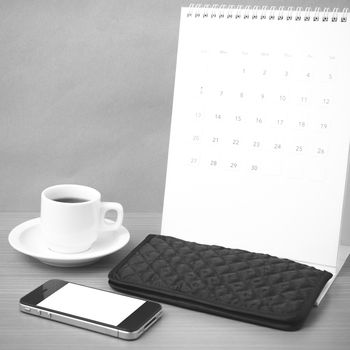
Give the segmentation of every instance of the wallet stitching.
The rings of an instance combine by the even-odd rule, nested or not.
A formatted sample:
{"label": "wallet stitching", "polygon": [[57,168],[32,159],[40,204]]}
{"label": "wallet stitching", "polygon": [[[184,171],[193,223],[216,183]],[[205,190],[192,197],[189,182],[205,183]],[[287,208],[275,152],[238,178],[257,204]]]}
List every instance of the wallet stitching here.
{"label": "wallet stitching", "polygon": [[[203,304],[211,306],[215,305],[215,307],[232,312],[237,312],[267,318],[265,317],[270,317],[273,319],[284,321],[289,321],[292,315],[296,318],[302,318],[313,305],[310,305],[310,300],[313,300],[319,294],[321,285],[328,280],[323,271],[323,275],[318,278],[319,282],[313,291],[305,301],[301,310],[295,312],[280,314],[256,311],[234,307],[228,308],[227,305],[217,302],[211,304],[204,299],[198,298]],[[120,268],[139,250],[153,238],[157,238],[165,242],[166,237],[172,238],[180,241],[187,242],[179,239],[169,236],[152,235],[147,236],[144,241],[143,241],[133,250],[110,272],[109,277],[112,277],[112,283],[138,288],[157,293],[161,292],[171,297],[172,297],[171,293],[182,299],[199,303],[193,296],[182,294],[176,291],[163,288],[156,288],[133,283],[131,282],[124,282],[115,278],[115,275]],[[290,315],[288,319],[285,316]],[[168,246],[170,243],[166,242]],[[195,243],[193,242],[188,242],[189,243]]]}

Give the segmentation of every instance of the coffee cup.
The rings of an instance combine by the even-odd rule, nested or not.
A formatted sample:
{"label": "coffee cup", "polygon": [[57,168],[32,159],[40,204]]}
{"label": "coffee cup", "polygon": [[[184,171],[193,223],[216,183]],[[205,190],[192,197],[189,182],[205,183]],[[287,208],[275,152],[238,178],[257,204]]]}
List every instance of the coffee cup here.
{"label": "coffee cup", "polygon": [[[41,193],[41,214],[40,218],[42,234],[49,249],[56,252],[65,253],[78,253],[88,250],[98,237],[104,231],[116,230],[121,226],[123,218],[123,208],[121,204],[114,202],[101,202],[101,194],[96,189],[86,186],[70,184],[65,184],[48,187]],[[105,216],[108,211],[117,211],[117,217],[116,221],[106,220]]]}

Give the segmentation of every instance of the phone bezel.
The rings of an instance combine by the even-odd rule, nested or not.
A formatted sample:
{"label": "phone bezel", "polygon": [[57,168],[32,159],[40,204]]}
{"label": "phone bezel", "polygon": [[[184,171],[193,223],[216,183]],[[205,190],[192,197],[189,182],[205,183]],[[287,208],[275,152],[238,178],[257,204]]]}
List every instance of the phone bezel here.
{"label": "phone bezel", "polygon": [[[117,325],[108,324],[91,319],[84,318],[76,315],[62,312],[57,310],[44,307],[37,305],[39,303],[68,283],[72,283],[65,281],[56,279],[52,279],[32,291],[20,299],[20,305],[31,307],[41,310],[86,322],[91,323],[128,333],[133,333],[137,332],[161,312],[161,305],[153,302],[147,301],[125,319]],[[84,287],[103,291],[109,293],[116,294],[113,292],[107,291],[97,288],[90,287],[77,283],[73,283]],[[125,295],[128,297],[136,299],[141,299],[136,297]],[[145,327],[146,330],[149,327]]]}

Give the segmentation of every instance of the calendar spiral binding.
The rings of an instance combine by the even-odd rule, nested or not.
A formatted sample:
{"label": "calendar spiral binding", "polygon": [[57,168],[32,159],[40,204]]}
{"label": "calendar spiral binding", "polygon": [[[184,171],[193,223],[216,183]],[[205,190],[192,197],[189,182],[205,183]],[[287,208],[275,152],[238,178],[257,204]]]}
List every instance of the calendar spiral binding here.
{"label": "calendar spiral binding", "polygon": [[229,5],[220,5],[216,4],[212,5],[202,4],[190,4],[188,8],[187,17],[199,18],[240,19],[263,20],[295,21],[332,22],[348,22],[350,18],[349,8],[344,8],[343,10],[339,10],[339,8],[324,8],[316,7],[313,9],[310,7],[288,7],[282,6],[278,7],[274,6],[255,6]]}

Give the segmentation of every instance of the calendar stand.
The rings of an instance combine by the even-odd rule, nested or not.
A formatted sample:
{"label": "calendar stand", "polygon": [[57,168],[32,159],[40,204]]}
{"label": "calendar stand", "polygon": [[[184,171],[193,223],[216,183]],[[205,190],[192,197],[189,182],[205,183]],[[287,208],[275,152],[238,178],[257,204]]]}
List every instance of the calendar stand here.
{"label": "calendar stand", "polygon": [[[350,252],[349,246],[339,245],[341,232],[345,230],[342,221],[343,206],[349,150],[350,111],[348,99],[350,48],[343,43],[349,42],[350,20],[347,10],[340,11],[282,8],[195,6],[182,9],[181,18],[163,215],[162,234],[205,244],[212,244],[262,253],[289,259],[330,271],[337,276]],[[318,300],[319,304],[334,279],[327,284]]]}
{"label": "calendar stand", "polygon": [[340,245],[339,248],[338,252],[337,267],[335,268],[330,268],[326,266],[318,265],[311,265],[317,268],[322,270],[326,270],[332,273],[333,277],[329,280],[322,291],[319,295],[315,303],[315,306],[319,306],[322,300],[333,283],[340,272],[343,266],[350,254],[350,246],[348,245]]}
{"label": "calendar stand", "polygon": [[342,217],[342,227],[341,232],[340,243],[338,249],[337,263],[335,268],[330,269],[326,266],[321,266],[318,268],[322,268],[332,273],[333,275],[332,279],[329,280],[320,294],[315,303],[317,307],[321,302],[323,298],[326,294],[328,290],[333,283],[340,272],[343,266],[350,255],[350,216],[346,214],[350,211],[350,146],[349,148],[348,161],[345,191],[343,210]]}

